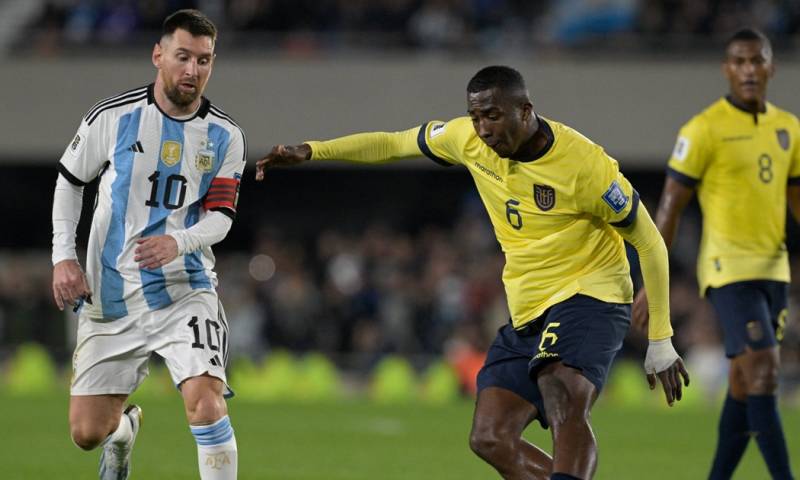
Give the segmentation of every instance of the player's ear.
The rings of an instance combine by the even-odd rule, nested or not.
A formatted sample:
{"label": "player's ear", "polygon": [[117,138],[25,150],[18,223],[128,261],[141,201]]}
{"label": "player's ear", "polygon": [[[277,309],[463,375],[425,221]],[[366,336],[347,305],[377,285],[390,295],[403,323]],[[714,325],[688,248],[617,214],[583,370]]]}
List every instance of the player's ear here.
{"label": "player's ear", "polygon": [[522,120],[525,122],[529,121],[533,116],[533,107],[531,103],[529,102],[525,102],[522,107]]}
{"label": "player's ear", "polygon": [[159,42],[154,45],[151,59],[153,64],[156,68],[160,68],[161,58],[163,54],[163,50]]}

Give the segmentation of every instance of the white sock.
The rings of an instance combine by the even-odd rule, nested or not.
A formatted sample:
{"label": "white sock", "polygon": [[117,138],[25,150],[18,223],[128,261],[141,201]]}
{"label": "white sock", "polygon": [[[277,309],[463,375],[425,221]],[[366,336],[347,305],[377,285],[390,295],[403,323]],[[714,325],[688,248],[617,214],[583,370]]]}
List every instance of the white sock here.
{"label": "white sock", "polygon": [[236,441],[229,417],[227,415],[211,425],[195,426],[191,424],[190,428],[197,442],[198,454],[198,462],[201,480],[235,480],[237,476],[238,459]]}
{"label": "white sock", "polygon": [[103,447],[110,442],[119,445],[124,445],[131,442],[133,434],[131,423],[127,415],[123,414],[120,417],[117,429],[113,432],[102,442],[100,446]]}

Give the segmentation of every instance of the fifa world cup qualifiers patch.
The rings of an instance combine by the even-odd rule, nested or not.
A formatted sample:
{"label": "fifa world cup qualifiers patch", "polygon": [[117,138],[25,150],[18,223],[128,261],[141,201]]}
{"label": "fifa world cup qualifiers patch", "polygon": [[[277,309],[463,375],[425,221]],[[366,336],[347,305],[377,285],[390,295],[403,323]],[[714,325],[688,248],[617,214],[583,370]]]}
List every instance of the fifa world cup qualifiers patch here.
{"label": "fifa world cup qualifiers patch", "polygon": [[619,183],[615,179],[611,184],[607,191],[603,194],[602,198],[612,209],[616,213],[621,213],[627,205],[629,201],[629,197],[625,195]]}
{"label": "fifa world cup qualifiers patch", "polygon": [[684,161],[688,153],[690,145],[689,139],[681,136],[677,139],[676,144],[674,148],[672,156],[679,161]]}
{"label": "fifa world cup qualifiers patch", "polygon": [[203,202],[203,207],[207,210],[213,210],[226,209],[233,213],[236,212],[240,182],[240,178],[220,178],[218,177],[213,179]]}
{"label": "fifa world cup qualifiers patch", "polygon": [[432,139],[444,133],[446,125],[445,123],[440,123],[433,126],[430,131],[430,138]]}
{"label": "fifa world cup qualifiers patch", "polygon": [[85,143],[84,138],[80,133],[77,133],[69,146],[68,151],[72,156],[78,156],[83,149]]}
{"label": "fifa world cup qualifiers patch", "polygon": [[80,134],[76,134],[76,135],[70,147],[73,152],[77,151],[77,149],[80,144],[82,140]]}

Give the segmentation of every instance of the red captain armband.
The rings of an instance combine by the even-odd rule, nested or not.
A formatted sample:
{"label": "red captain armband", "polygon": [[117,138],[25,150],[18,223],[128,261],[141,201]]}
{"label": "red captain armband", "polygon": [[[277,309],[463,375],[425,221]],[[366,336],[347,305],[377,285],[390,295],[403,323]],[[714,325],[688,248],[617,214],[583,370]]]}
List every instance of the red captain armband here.
{"label": "red captain armband", "polygon": [[212,180],[208,191],[204,199],[203,204],[204,209],[208,211],[215,210],[226,214],[231,217],[235,214],[237,205],[240,180],[235,178],[221,178],[217,177]]}

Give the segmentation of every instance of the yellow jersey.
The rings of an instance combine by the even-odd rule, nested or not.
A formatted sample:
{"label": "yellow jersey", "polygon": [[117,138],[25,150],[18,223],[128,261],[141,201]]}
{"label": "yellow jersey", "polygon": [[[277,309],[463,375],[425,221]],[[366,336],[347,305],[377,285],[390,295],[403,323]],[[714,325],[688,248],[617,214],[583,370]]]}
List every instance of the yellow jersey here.
{"label": "yellow jersey", "polygon": [[762,279],[788,282],[790,278],[787,249],[785,245],[786,189],[788,183],[800,183],[800,126],[797,117],[768,103],[765,112],[756,114],[739,109],[726,98],[721,98],[681,127],[675,147],[668,164],[668,174],[684,185],[696,188],[703,217],[703,230],[697,266],[697,273],[701,296],[710,287],[717,287],[738,281]]}
{"label": "yellow jersey", "polygon": [[628,303],[632,302],[632,283],[622,237],[609,225],[626,226],[636,218],[638,195],[629,182],[619,171],[618,163],[599,146],[572,129],[560,123],[540,118],[541,126],[549,133],[550,143],[535,160],[525,162],[501,158],[479,138],[469,117],[460,117],[447,122],[429,122],[421,127],[418,134],[418,147],[428,157],[440,163],[464,165],[473,178],[506,258],[503,278],[513,326],[518,328],[543,314],[549,307],[579,293],[607,302]]}

